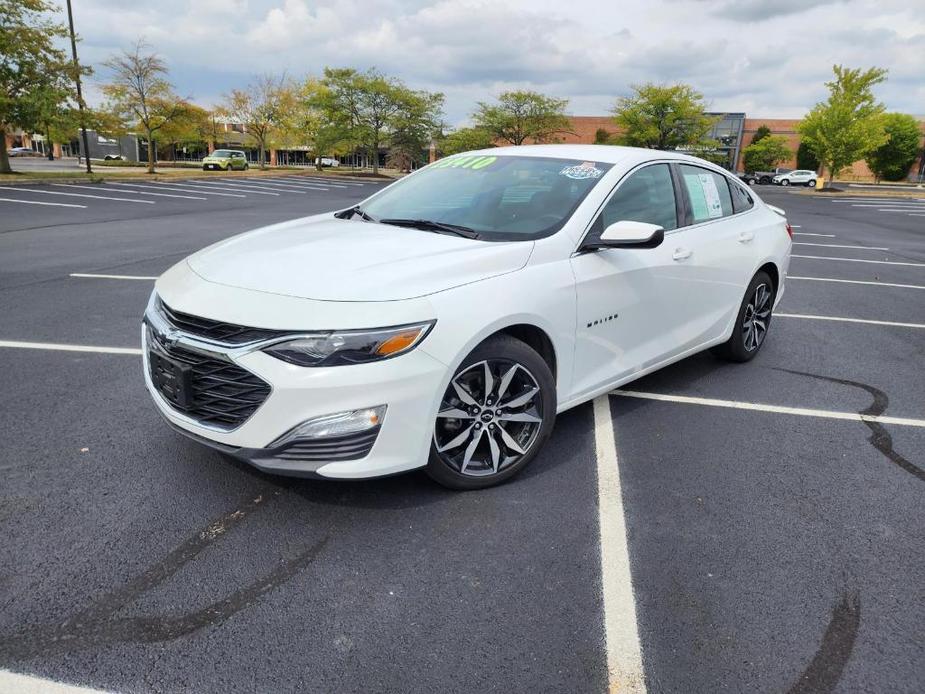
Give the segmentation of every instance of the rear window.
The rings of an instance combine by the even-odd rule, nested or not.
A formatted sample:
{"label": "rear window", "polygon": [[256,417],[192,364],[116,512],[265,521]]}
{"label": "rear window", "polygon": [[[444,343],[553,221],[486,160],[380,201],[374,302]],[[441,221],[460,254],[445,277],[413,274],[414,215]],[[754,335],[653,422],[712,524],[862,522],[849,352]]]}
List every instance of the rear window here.
{"label": "rear window", "polygon": [[731,192],[734,211],[738,213],[751,209],[754,205],[753,199],[749,191],[742,186],[732,181],[727,181]]}
{"label": "rear window", "polygon": [[686,165],[680,165],[681,176],[689,199],[694,223],[702,223],[734,214],[729,188],[726,182],[726,177],[702,168]]}

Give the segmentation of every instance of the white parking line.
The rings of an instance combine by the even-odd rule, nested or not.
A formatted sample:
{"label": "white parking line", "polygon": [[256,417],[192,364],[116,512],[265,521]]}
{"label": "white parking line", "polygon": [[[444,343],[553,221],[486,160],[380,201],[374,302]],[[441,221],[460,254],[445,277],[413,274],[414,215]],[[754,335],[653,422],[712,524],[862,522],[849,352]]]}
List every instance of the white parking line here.
{"label": "white parking line", "polygon": [[229,183],[226,185],[253,187],[259,190],[263,189],[270,190],[274,190],[284,192],[291,192],[301,194],[307,194],[303,188],[295,186],[290,186],[285,184],[254,182],[245,179],[247,183]]}
{"label": "white parking line", "polygon": [[925,264],[920,263],[889,261],[835,257],[807,255],[802,255],[792,254],[791,258],[798,258],[818,260],[826,260],[852,262],[880,264],[903,266],[925,267]]}
{"label": "white parking line", "polygon": [[0,692],[14,694],[105,694],[102,690],[92,689],[63,683],[52,680],[30,675],[26,675],[0,670]]}
{"label": "white parking line", "polygon": [[599,518],[603,607],[608,675],[608,692],[646,692],[631,573],[625,515],[609,398],[605,395],[594,399],[593,406],[599,504]]}
{"label": "white parking line", "polygon": [[155,276],[142,276],[120,275],[103,274],[83,273],[70,273],[69,277],[78,278],[109,279],[120,280],[130,280],[149,281],[159,279]]}
{"label": "white parking line", "polygon": [[826,316],[806,314],[773,313],[774,317],[787,318],[809,319],[816,320],[842,322],[897,327],[901,327],[919,329],[925,329],[925,324],[885,321],[844,317]]}
{"label": "white parking line", "polygon": [[[794,236],[805,236],[822,237],[833,238],[836,236],[833,234],[822,234],[816,233],[798,232],[794,232]],[[800,228],[798,227],[792,227],[795,228]]]}
{"label": "white parking line", "polygon": [[851,207],[870,208],[903,208],[920,209],[925,208],[925,203],[896,203],[888,201],[882,201],[878,203],[859,203],[851,204]]}
{"label": "white parking line", "polygon": [[925,285],[916,285],[892,283],[873,281],[867,281],[851,280],[831,278],[825,278],[798,276],[787,275],[787,280],[798,280],[817,281],[866,285],[888,287],[914,289],[925,289]]}
{"label": "white parking line", "polygon": [[773,405],[749,402],[635,391],[621,389],[612,391],[610,395],[667,402],[736,409],[832,419],[916,427],[925,427],[925,419],[906,418],[838,411]]}
{"label": "white parking line", "polygon": [[283,178],[280,179],[292,185],[302,185],[312,187],[320,186],[346,189],[351,186],[340,183],[333,183],[326,181],[315,179],[305,179]]}
{"label": "white parking line", "polygon": [[897,213],[910,213],[910,210],[925,210],[925,206],[920,207],[912,208],[878,208],[877,210],[878,212]]}
{"label": "white parking line", "polygon": [[792,228],[796,229],[801,228],[801,225],[791,225],[791,229]]}
{"label": "white parking line", "polygon": [[324,191],[329,190],[329,186],[323,186],[319,184],[298,183],[292,182],[287,179],[283,179],[282,182],[276,182],[275,178],[272,182],[265,181],[258,179],[242,179],[250,185],[271,186],[282,189],[293,190],[313,190]]}
{"label": "white parking line", "polygon": [[81,352],[108,354],[137,355],[141,355],[143,351],[139,348],[109,347],[53,343],[10,341],[0,340],[0,348],[7,348]]}
{"label": "white parking line", "polygon": [[[142,195],[157,196],[161,197],[178,198],[197,200],[208,200],[204,197],[199,197],[160,193],[155,193],[129,190],[124,192],[129,193],[133,193]],[[95,190],[99,190],[99,186],[95,186],[72,184],[57,184],[53,183],[49,185]]]}
{"label": "white parking line", "polygon": [[884,247],[868,247],[856,245],[848,245],[830,244],[806,242],[793,242],[793,245],[839,248],[866,250],[887,251],[891,249]]}
{"label": "white parking line", "polygon": [[[310,181],[328,183],[331,179],[315,176],[316,177],[308,176],[300,176],[298,177],[285,177],[288,178]],[[361,187],[368,184],[356,182],[334,179],[338,182],[334,185]]]}
{"label": "white parking line", "polygon": [[132,199],[76,193],[69,193],[36,189],[22,188],[17,186],[15,190],[35,193],[39,194],[88,198],[110,200],[141,204],[155,204],[154,201]]}
{"label": "white parking line", "polygon": [[210,190],[214,188],[220,190],[239,192],[247,191],[248,193],[266,195],[279,196],[280,192],[274,192],[252,188],[246,188],[240,187],[235,184],[227,184],[225,183],[219,184],[208,181],[198,181],[195,183],[185,184],[192,187],[194,185],[201,190]]}
{"label": "white parking line", "polygon": [[168,190],[184,192],[203,193],[218,196],[243,198],[247,195],[239,193],[230,193],[214,192],[208,189],[200,188],[196,188],[192,186],[184,187],[170,186],[159,184],[148,185],[117,182],[111,182],[110,185],[126,186],[135,188],[139,188],[159,190]]}
{"label": "white parking line", "polygon": [[36,205],[53,206],[75,208],[86,208],[86,205],[76,204],[60,203],[37,201],[26,200],[6,198],[0,198],[0,201]]}

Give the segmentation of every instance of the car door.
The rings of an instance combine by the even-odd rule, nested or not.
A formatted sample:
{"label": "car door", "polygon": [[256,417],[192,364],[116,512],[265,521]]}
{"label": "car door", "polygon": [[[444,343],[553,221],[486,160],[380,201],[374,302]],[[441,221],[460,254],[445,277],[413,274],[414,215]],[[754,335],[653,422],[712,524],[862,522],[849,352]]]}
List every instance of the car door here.
{"label": "car door", "polygon": [[638,168],[622,179],[591,225],[587,238],[593,241],[613,222],[628,220],[657,224],[665,229],[665,239],[659,247],[646,249],[608,248],[577,252],[571,260],[576,285],[577,317],[573,393],[576,397],[654,364],[676,352],[679,344],[689,342],[687,323],[692,310],[693,276],[686,265],[687,251],[686,231],[679,227],[684,213],[669,163],[654,163]]}
{"label": "car door", "polygon": [[[695,304],[689,317],[688,334],[693,338],[686,348],[693,347],[721,336],[738,307],[754,266],[752,247],[757,233],[753,221],[751,197],[740,185],[721,173],[690,164],[677,164],[676,169],[685,208],[684,246],[692,252],[686,261],[690,274],[690,285]],[[731,187],[737,187],[734,205]]]}

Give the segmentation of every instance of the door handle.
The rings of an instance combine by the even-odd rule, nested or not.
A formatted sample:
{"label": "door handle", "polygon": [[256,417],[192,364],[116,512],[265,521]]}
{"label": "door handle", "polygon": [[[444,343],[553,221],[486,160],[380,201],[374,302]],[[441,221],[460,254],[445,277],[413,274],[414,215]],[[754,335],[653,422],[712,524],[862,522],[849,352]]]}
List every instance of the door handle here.
{"label": "door handle", "polygon": [[688,249],[682,248],[676,248],[672,256],[673,260],[677,261],[681,261],[691,257],[692,251]]}
{"label": "door handle", "polygon": [[754,232],[741,232],[738,237],[738,241],[741,243],[746,243],[751,242],[754,238]]}

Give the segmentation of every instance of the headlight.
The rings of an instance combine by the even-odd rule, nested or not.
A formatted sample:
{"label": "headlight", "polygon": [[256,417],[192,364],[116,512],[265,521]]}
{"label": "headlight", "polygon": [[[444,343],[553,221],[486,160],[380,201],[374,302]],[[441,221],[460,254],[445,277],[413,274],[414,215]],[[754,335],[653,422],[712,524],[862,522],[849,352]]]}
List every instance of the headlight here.
{"label": "headlight", "polygon": [[266,347],[263,352],[287,362],[301,366],[330,366],[363,363],[390,358],[408,352],[421,342],[433,326],[435,321],[423,323],[371,330],[329,332],[301,337]]}

